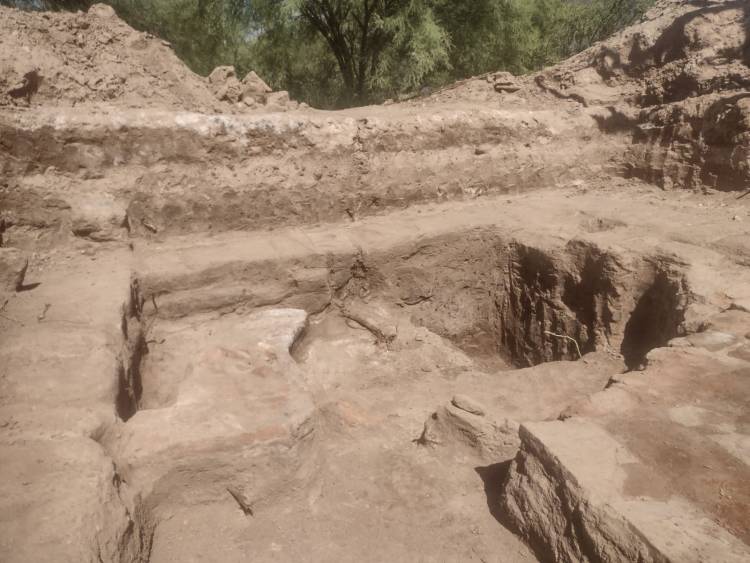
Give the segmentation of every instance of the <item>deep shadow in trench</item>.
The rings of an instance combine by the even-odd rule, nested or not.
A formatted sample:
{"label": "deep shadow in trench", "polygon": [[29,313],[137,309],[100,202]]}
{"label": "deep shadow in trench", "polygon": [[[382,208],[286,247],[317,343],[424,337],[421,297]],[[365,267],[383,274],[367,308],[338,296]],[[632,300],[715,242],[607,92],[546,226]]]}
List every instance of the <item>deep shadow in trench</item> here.
{"label": "deep shadow in trench", "polygon": [[665,346],[669,340],[678,335],[679,326],[684,320],[684,306],[682,298],[681,280],[670,278],[665,272],[659,272],[652,284],[643,294],[638,301],[626,325],[621,350],[626,365],[630,370],[637,369],[642,365],[648,352],[654,348]]}
{"label": "deep shadow in trench", "polygon": [[[482,480],[489,510],[491,514],[501,525],[515,534],[519,535],[519,529],[518,531],[501,508],[501,500],[503,493],[504,486],[514,460],[510,459],[505,461],[485,466],[474,467],[476,472]],[[532,551],[540,562],[547,563],[552,561],[549,556],[549,552],[542,545],[530,540],[530,538],[525,538],[525,543]]]}
{"label": "deep shadow in trench", "polygon": [[488,508],[493,517],[504,526],[508,528],[508,522],[501,508],[500,503],[504,485],[511,467],[513,460],[511,459],[506,461],[485,466],[474,467],[476,472],[482,480],[487,501]]}
{"label": "deep shadow in trench", "polygon": [[141,374],[141,365],[144,357],[148,352],[148,347],[143,333],[139,331],[127,345],[127,356],[118,369],[118,393],[116,399],[116,410],[119,417],[124,421],[130,419],[137,411],[139,407],[143,390]]}

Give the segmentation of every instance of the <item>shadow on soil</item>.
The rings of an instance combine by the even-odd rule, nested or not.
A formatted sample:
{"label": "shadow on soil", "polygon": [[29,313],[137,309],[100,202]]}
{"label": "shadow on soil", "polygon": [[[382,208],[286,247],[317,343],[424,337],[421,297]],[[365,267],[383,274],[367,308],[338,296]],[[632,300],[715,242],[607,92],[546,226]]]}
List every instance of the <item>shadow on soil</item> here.
{"label": "shadow on soil", "polygon": [[41,285],[41,282],[36,282],[32,283],[24,284],[17,288],[17,292],[31,291]]}
{"label": "shadow on soil", "polygon": [[476,467],[475,470],[483,482],[489,510],[493,517],[500,523],[507,528],[512,529],[509,525],[507,518],[501,509],[500,502],[502,494],[503,486],[511,466],[513,459],[502,462],[482,467]]}
{"label": "shadow on soil", "polygon": [[[514,460],[512,459],[506,461],[482,467],[475,467],[476,472],[482,480],[489,510],[491,514],[501,525],[515,534],[519,535],[519,530],[511,523],[501,506],[501,499],[504,485]],[[544,546],[533,541],[529,542],[528,538],[523,540],[541,563],[553,563],[553,559],[550,558],[549,552]]]}

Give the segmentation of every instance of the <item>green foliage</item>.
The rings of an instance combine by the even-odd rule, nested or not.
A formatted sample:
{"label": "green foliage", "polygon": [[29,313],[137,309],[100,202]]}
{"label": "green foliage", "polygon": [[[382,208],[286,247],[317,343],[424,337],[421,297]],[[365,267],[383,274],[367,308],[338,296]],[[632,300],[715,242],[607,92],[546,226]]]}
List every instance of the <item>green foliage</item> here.
{"label": "green foliage", "polygon": [[[300,15],[295,24],[314,28],[326,40],[340,67],[343,88],[350,94],[338,98],[346,102],[377,101],[428,85],[441,85],[454,80],[495,70],[506,70],[519,74],[539,69],[580,51],[638,19],[655,0],[346,0],[287,0],[285,4],[293,9],[286,13]],[[356,56],[363,37],[362,15],[368,6],[381,17],[373,22],[369,37],[387,38],[381,43],[377,40],[368,44],[378,46],[371,53],[374,63],[363,78],[361,68],[369,69],[366,64],[357,67]],[[343,39],[343,47],[336,47],[336,31]]]}
{"label": "green foliage", "polygon": [[441,24],[448,32],[453,44],[449,79],[456,79],[495,70],[506,70],[519,74],[543,68],[579,51],[636,21],[655,0],[476,0],[472,2],[457,2],[450,0],[442,0],[435,3],[435,10]]}
{"label": "green foliage", "polygon": [[241,61],[237,69],[240,74],[248,70],[255,70],[272,88],[288,90],[294,99],[303,100],[315,107],[328,108],[342,105],[342,94],[344,87],[337,63],[328,46],[316,31],[293,20],[282,18],[275,22],[266,22],[261,32],[250,42],[249,57]]}
{"label": "green foliage", "polygon": [[429,2],[425,0],[289,0],[284,4],[291,20],[301,27],[316,31],[325,42],[337,63],[343,85],[342,100],[351,102],[363,103],[391,92],[396,92],[419,87],[425,77],[447,62],[449,41],[446,33],[435,21]]}
{"label": "green foliage", "polygon": [[595,42],[604,39],[620,29],[634,22],[652,5],[654,0],[591,0],[587,2],[574,2],[563,0],[534,0],[531,16],[531,26],[540,32],[540,46],[532,68],[539,68],[585,49]]}
{"label": "green foliage", "polygon": [[[113,6],[121,17],[138,29],[149,31],[171,42],[177,54],[196,72],[206,75],[217,65],[234,64],[240,76],[254,69],[275,89],[288,89],[293,97],[324,108],[363,104],[418,91],[423,85],[439,86],[458,79],[498,69],[520,74],[539,69],[577,52],[638,19],[654,0],[103,0]],[[93,0],[0,0],[4,4],[29,9],[86,9]]]}
{"label": "green foliage", "polygon": [[412,0],[404,3],[403,8],[391,17],[383,19],[380,25],[386,39],[379,57],[374,58],[371,75],[364,85],[377,97],[388,96],[395,92],[400,92],[418,89],[430,75],[448,64],[448,55],[450,40],[446,31],[438,25],[432,12],[423,0]]}
{"label": "green foliage", "polygon": [[179,55],[195,72],[206,75],[218,65],[239,63],[242,58],[247,56],[249,45],[245,37],[245,32],[249,23],[249,16],[242,1],[226,0],[110,0],[108,3],[117,11],[118,15],[137,29],[146,30],[171,42]]}

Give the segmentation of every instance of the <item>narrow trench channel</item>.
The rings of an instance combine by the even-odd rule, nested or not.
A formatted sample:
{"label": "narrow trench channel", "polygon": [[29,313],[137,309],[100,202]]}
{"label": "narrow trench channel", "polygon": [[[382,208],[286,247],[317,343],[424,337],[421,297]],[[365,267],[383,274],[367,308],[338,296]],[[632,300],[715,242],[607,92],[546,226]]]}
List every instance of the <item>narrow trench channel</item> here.
{"label": "narrow trench channel", "polygon": [[121,420],[126,421],[136,413],[140,404],[143,391],[141,370],[145,355],[149,352],[146,340],[146,332],[141,322],[142,301],[137,280],[132,280],[131,285],[130,299],[124,308],[121,323],[121,330],[123,338],[123,346],[120,365],[118,369],[118,391],[116,401],[116,411]]}

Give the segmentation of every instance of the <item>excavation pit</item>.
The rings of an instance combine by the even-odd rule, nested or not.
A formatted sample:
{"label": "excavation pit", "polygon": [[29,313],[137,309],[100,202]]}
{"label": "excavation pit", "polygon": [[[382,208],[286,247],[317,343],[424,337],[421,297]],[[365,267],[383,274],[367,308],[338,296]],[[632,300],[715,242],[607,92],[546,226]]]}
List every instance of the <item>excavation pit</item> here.
{"label": "excavation pit", "polygon": [[[217,540],[200,533],[206,515],[216,522],[216,533],[267,543],[281,530],[306,530],[295,545],[319,559],[348,557],[348,541],[363,542],[365,530],[383,524],[399,538],[390,549],[397,560],[433,544],[445,553],[437,538],[462,532],[466,521],[487,532],[497,525],[483,492],[486,486],[471,468],[509,462],[517,453],[519,421],[553,419],[605,388],[612,377],[628,369],[618,351],[626,338],[632,342],[648,296],[676,284],[685,289],[678,266],[668,269],[662,260],[629,256],[626,269],[622,257],[587,241],[523,243],[487,228],[474,228],[380,248],[348,250],[349,240],[323,235],[325,252],[309,252],[319,234],[308,233],[298,248],[291,233],[279,233],[266,243],[276,250],[272,259],[262,245],[243,236],[219,238],[212,247],[150,245],[140,249],[137,302],[148,348],[136,372],[142,387],[136,411],[107,445],[127,482],[147,506],[153,534],[151,562],[216,550]],[[495,528],[483,549],[513,540],[506,529]],[[438,503],[454,505],[461,518],[440,521]],[[379,505],[399,507],[386,517],[372,513],[373,494]],[[236,542],[228,536],[217,543],[228,546],[221,558],[233,560]],[[189,522],[186,536],[169,523],[174,513]],[[470,460],[466,473],[456,472],[451,457],[458,455]],[[650,348],[647,334],[632,354],[642,360]],[[313,539],[322,532],[337,540],[326,547]],[[466,401],[480,403],[482,415],[463,410]],[[519,543],[520,561],[534,557]],[[654,335],[654,346],[662,344],[663,331]],[[431,515],[414,527],[415,515]]]}

